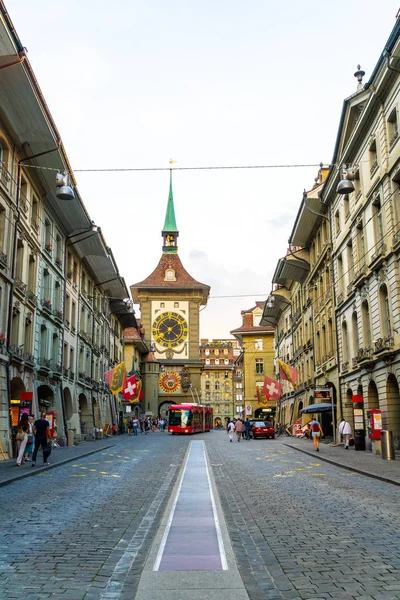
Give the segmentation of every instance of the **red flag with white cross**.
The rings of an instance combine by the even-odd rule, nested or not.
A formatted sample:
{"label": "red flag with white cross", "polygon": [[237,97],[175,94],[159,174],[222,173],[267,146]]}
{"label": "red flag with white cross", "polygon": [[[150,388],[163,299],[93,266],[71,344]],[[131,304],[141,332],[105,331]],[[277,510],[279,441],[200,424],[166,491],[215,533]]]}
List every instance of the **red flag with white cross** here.
{"label": "red flag with white cross", "polygon": [[279,400],[282,390],[283,386],[281,383],[266,376],[264,378],[263,394],[264,393],[266,400]]}
{"label": "red flag with white cross", "polygon": [[133,375],[132,377],[126,378],[124,386],[122,390],[122,393],[124,400],[128,401],[132,401],[136,399],[138,393],[138,389],[137,384],[136,375]]}

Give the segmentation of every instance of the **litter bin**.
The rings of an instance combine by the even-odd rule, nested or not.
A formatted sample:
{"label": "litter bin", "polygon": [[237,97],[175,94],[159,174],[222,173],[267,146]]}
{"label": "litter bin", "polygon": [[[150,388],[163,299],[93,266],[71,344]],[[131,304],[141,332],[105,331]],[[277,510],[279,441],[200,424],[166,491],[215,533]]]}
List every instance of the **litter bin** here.
{"label": "litter bin", "polygon": [[387,430],[381,430],[381,445],[382,459],[387,460],[395,460],[395,453],[393,443],[392,432]]}
{"label": "litter bin", "polygon": [[67,441],[68,446],[74,446],[74,431],[72,430],[68,430],[68,434]]}

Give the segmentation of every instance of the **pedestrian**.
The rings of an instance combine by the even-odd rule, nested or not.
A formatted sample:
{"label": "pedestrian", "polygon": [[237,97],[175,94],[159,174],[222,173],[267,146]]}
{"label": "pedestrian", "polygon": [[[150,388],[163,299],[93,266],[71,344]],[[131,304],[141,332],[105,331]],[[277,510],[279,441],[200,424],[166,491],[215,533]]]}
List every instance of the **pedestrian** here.
{"label": "pedestrian", "polygon": [[146,436],[151,429],[151,426],[150,419],[148,418],[146,418],[144,422],[144,432]]}
{"label": "pedestrian", "polygon": [[144,431],[144,420],[142,417],[139,421],[140,429],[140,431],[143,435]]}
{"label": "pedestrian", "polygon": [[250,418],[247,418],[244,425],[245,425],[245,430],[246,440],[250,440],[251,439],[250,437],[251,423],[249,419]]}
{"label": "pedestrian", "polygon": [[156,428],[156,421],[154,418],[151,422],[151,430],[153,433],[154,435]]}
{"label": "pedestrian", "polygon": [[350,424],[344,419],[343,418],[339,425],[339,435],[343,435],[344,441],[344,447],[347,451],[349,447],[349,442],[352,434],[352,430]]}
{"label": "pedestrian", "polygon": [[135,416],[132,420],[133,431],[133,435],[136,436],[138,435],[138,425],[139,423],[137,417]]}
{"label": "pedestrian", "polygon": [[117,427],[115,423],[113,423],[111,429],[111,434],[113,435],[117,435]]}
{"label": "pedestrian", "polygon": [[19,426],[16,437],[17,444],[18,450],[18,454],[16,464],[20,467],[24,461],[23,460],[24,454],[28,439],[28,435],[29,427],[27,423]]}
{"label": "pedestrian", "polygon": [[233,438],[235,430],[235,425],[233,421],[230,421],[227,426],[227,429],[230,441],[231,443],[233,440]]}
{"label": "pedestrian", "polygon": [[237,441],[240,442],[242,437],[242,433],[245,431],[245,427],[241,419],[239,418],[236,423],[235,428],[236,433],[237,437]]}
{"label": "pedestrian", "polygon": [[35,441],[33,454],[32,459],[32,467],[35,467],[37,455],[39,448],[42,447],[43,451],[43,457],[44,465],[48,466],[46,451],[47,453],[47,449],[48,439],[50,436],[50,426],[49,421],[46,420],[46,413],[42,411],[40,419],[36,420],[33,426],[33,433],[35,437]]}
{"label": "pedestrian", "polygon": [[164,418],[160,418],[159,422],[160,430],[160,431],[164,431],[164,429],[165,423]]}
{"label": "pedestrian", "polygon": [[133,422],[132,417],[130,420],[129,418],[128,425],[128,435],[132,435],[133,431]]}
{"label": "pedestrian", "polygon": [[319,442],[320,438],[323,434],[322,428],[319,422],[315,417],[310,423],[312,438],[313,438],[314,448],[315,451],[319,452]]}
{"label": "pedestrian", "polygon": [[24,461],[29,463],[32,457],[32,456],[34,445],[33,425],[34,421],[34,415],[30,414],[28,418],[28,427],[29,427],[27,444],[25,450]]}

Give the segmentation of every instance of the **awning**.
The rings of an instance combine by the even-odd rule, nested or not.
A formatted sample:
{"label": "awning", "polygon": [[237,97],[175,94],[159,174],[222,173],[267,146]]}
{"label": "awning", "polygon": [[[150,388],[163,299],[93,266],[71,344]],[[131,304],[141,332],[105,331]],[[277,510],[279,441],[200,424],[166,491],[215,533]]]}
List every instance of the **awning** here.
{"label": "awning", "polygon": [[274,274],[272,282],[282,285],[288,288],[293,281],[303,283],[308,275],[310,268],[308,261],[298,259],[290,255],[280,259]]}
{"label": "awning", "polygon": [[270,306],[268,301],[264,304],[263,314],[259,325],[267,326],[268,325],[277,326],[282,313],[286,307],[290,307],[291,303],[282,295],[277,293],[272,294],[274,301]]}
{"label": "awning", "polygon": [[123,329],[130,327],[138,328],[134,310],[129,308],[124,300],[117,300],[113,299],[115,300],[111,300],[110,305],[111,314],[114,314],[118,319]]}
{"label": "awning", "polygon": [[[332,411],[332,404],[328,403],[321,403],[319,404],[313,404],[306,407],[300,410],[300,414],[320,413]],[[336,408],[335,404],[333,408]]]}
{"label": "awning", "polygon": [[304,198],[298,213],[292,233],[289,239],[289,243],[295,246],[299,246],[304,247],[308,246],[310,238],[313,236],[316,230],[323,219],[323,217],[313,213],[324,213],[326,210],[325,206],[318,197],[307,197],[306,204],[305,203]]}

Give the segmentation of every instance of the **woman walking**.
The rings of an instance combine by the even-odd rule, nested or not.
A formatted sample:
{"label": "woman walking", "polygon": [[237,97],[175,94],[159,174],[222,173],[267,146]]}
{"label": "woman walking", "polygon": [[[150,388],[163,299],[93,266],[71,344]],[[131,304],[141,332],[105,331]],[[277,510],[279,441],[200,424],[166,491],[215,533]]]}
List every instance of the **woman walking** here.
{"label": "woman walking", "polygon": [[18,452],[17,463],[16,461],[17,466],[21,466],[23,462],[23,458],[24,456],[25,450],[28,440],[29,424],[24,424],[23,426],[18,428],[17,436]]}
{"label": "woman walking", "polygon": [[323,434],[322,428],[319,422],[315,417],[314,420],[310,422],[311,432],[314,445],[314,450],[318,452],[319,452],[319,442],[320,438]]}
{"label": "woman walking", "polygon": [[241,419],[238,419],[236,423],[236,427],[237,441],[240,442],[242,437],[243,432],[244,434],[245,429],[244,425]]}
{"label": "woman walking", "polygon": [[339,434],[343,435],[344,441],[344,447],[347,451],[349,447],[349,442],[352,434],[352,430],[350,424],[344,419],[343,418],[341,422],[339,425]]}

